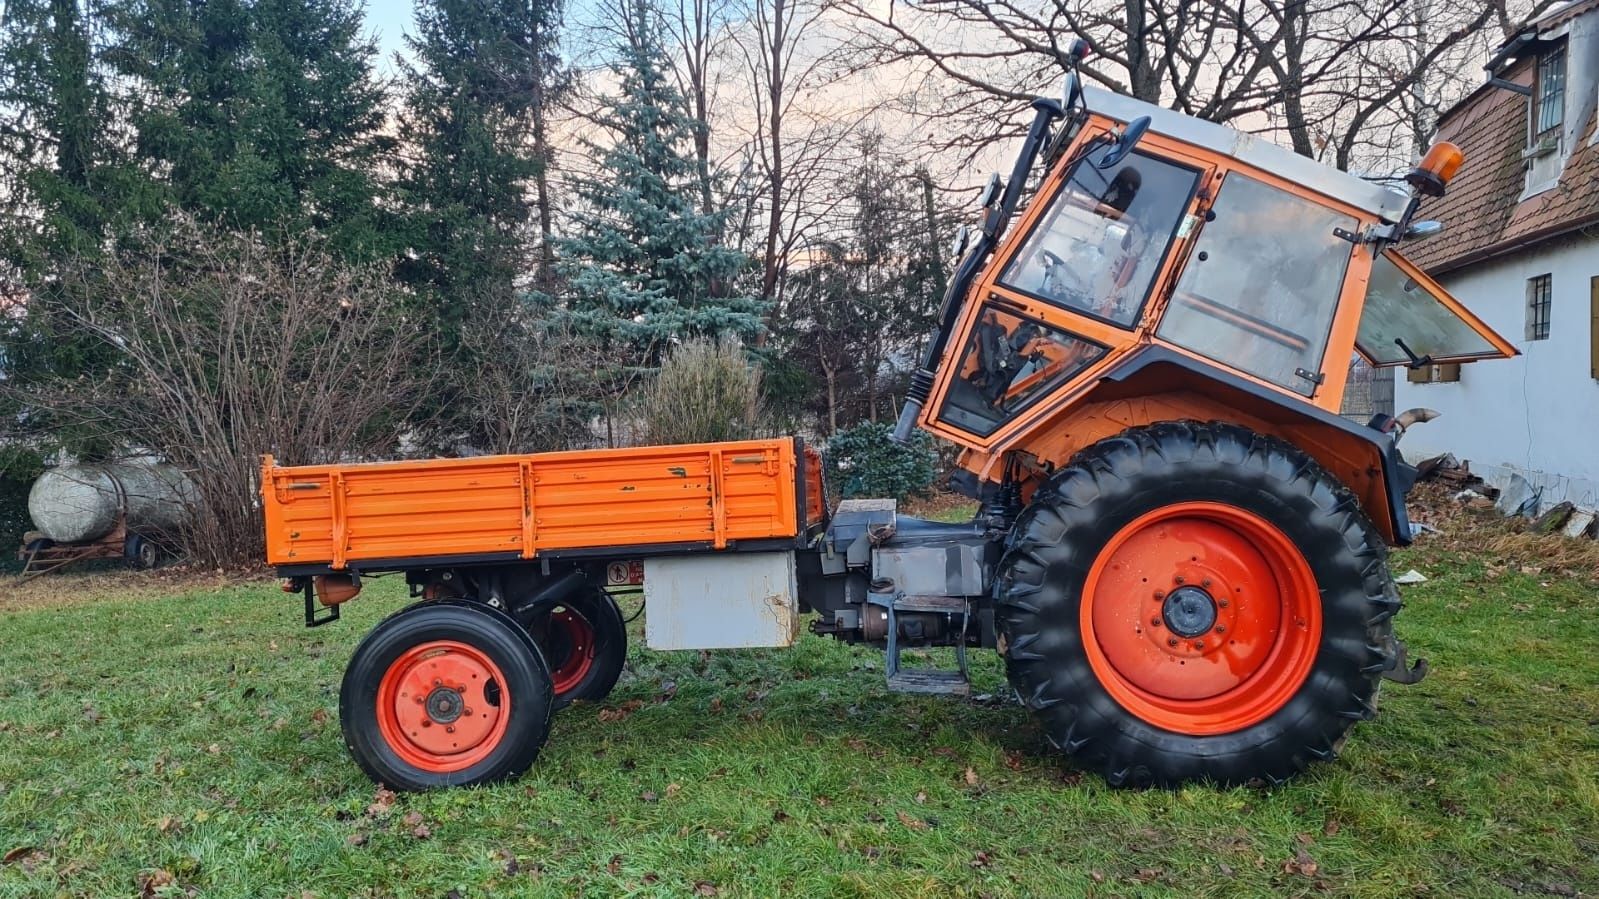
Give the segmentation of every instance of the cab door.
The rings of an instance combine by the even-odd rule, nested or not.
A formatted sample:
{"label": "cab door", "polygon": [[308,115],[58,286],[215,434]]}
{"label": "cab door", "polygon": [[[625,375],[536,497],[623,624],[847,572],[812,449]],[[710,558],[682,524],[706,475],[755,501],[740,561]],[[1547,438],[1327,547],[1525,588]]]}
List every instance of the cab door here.
{"label": "cab door", "polygon": [[[1137,343],[1139,330],[1162,282],[1195,225],[1200,192],[1213,170],[1185,154],[1181,145],[1152,133],[1120,160],[1108,156],[1112,146],[1104,143],[1070,155],[1041,191],[1017,229],[996,254],[988,274],[974,287],[971,302],[956,332],[955,352],[943,361],[929,407],[933,413],[923,427],[971,448],[993,447],[1047,407],[1046,398],[1058,396]],[[1103,123],[1079,136],[1080,146],[1094,144],[1107,126]]]}

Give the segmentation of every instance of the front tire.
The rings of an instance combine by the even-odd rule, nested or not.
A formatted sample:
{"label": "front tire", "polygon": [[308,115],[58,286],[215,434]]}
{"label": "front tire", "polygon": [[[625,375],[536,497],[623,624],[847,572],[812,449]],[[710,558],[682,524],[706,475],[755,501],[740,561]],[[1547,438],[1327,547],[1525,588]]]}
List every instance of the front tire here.
{"label": "front tire", "polygon": [[503,612],[466,600],[437,600],[410,606],[385,619],[362,640],[345,672],[340,695],[341,726],[348,750],[369,777],[396,790],[415,791],[440,787],[490,783],[516,777],[530,768],[547,736],[553,704],[549,672],[537,645],[523,628]]}
{"label": "front tire", "polygon": [[1039,490],[1012,530],[996,580],[997,619],[1011,682],[1042,725],[1051,743],[1115,785],[1173,785],[1199,780],[1228,784],[1284,781],[1314,760],[1334,758],[1352,724],[1373,716],[1381,673],[1391,660],[1393,616],[1399,604],[1386,563],[1387,549],[1351,492],[1296,447],[1230,424],[1166,423],[1131,430],[1087,448]]}

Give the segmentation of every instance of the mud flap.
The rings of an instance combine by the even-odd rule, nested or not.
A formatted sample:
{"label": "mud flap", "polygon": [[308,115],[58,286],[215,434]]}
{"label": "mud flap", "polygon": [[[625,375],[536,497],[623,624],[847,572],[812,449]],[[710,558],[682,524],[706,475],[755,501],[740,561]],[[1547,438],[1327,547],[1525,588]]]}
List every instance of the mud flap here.
{"label": "mud flap", "polygon": [[1391,661],[1382,674],[1383,679],[1406,685],[1418,684],[1429,671],[1428,661],[1424,658],[1417,659],[1413,665],[1409,662],[1407,645],[1403,641],[1394,640],[1395,650]]}

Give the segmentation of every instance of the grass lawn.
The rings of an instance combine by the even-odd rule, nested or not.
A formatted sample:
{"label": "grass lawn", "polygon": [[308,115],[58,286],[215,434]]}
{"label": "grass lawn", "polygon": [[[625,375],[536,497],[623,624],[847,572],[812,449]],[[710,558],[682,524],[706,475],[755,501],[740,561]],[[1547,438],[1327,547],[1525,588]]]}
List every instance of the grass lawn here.
{"label": "grass lawn", "polygon": [[611,701],[562,712],[540,760],[524,779],[500,787],[397,797],[377,793],[343,752],[335,706],[342,666],[364,630],[405,602],[398,578],[374,583],[335,626],[304,630],[297,601],[270,584],[181,586],[132,574],[60,578],[9,590],[0,610],[0,896],[722,896],[1561,895],[1599,895],[1599,602],[1591,582],[1491,566],[1478,555],[1423,548],[1398,555],[1395,571],[1416,567],[1432,579],[1408,590],[1399,630],[1435,668],[1420,687],[1387,687],[1380,719],[1357,728],[1343,757],[1280,789],[1116,791],[1051,757],[1022,709],[1010,701],[994,654],[977,652],[976,689],[998,698],[966,702],[886,693],[879,653],[809,636],[793,651],[656,654],[637,648]]}

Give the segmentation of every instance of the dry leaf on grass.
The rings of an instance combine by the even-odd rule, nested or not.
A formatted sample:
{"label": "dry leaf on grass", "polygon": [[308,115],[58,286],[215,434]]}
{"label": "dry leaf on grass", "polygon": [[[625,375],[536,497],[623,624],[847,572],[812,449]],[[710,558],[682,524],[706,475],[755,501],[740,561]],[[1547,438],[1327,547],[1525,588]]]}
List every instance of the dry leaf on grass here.
{"label": "dry leaf on grass", "polygon": [[601,709],[598,714],[599,720],[603,723],[613,723],[625,720],[643,705],[642,701],[635,699],[622,703],[619,707],[608,709]]}
{"label": "dry leaf on grass", "polygon": [[906,827],[912,830],[919,831],[927,830],[929,826],[927,822],[916,818],[903,811],[897,811],[896,815],[899,821]]}
{"label": "dry leaf on grass", "polygon": [[173,884],[176,880],[172,873],[164,869],[157,870],[139,875],[138,882],[141,899],[154,899],[162,889]]}
{"label": "dry leaf on grass", "polygon": [[1285,873],[1296,874],[1306,877],[1313,877],[1319,872],[1319,864],[1302,848],[1296,848],[1295,857],[1284,862],[1282,868]]}

